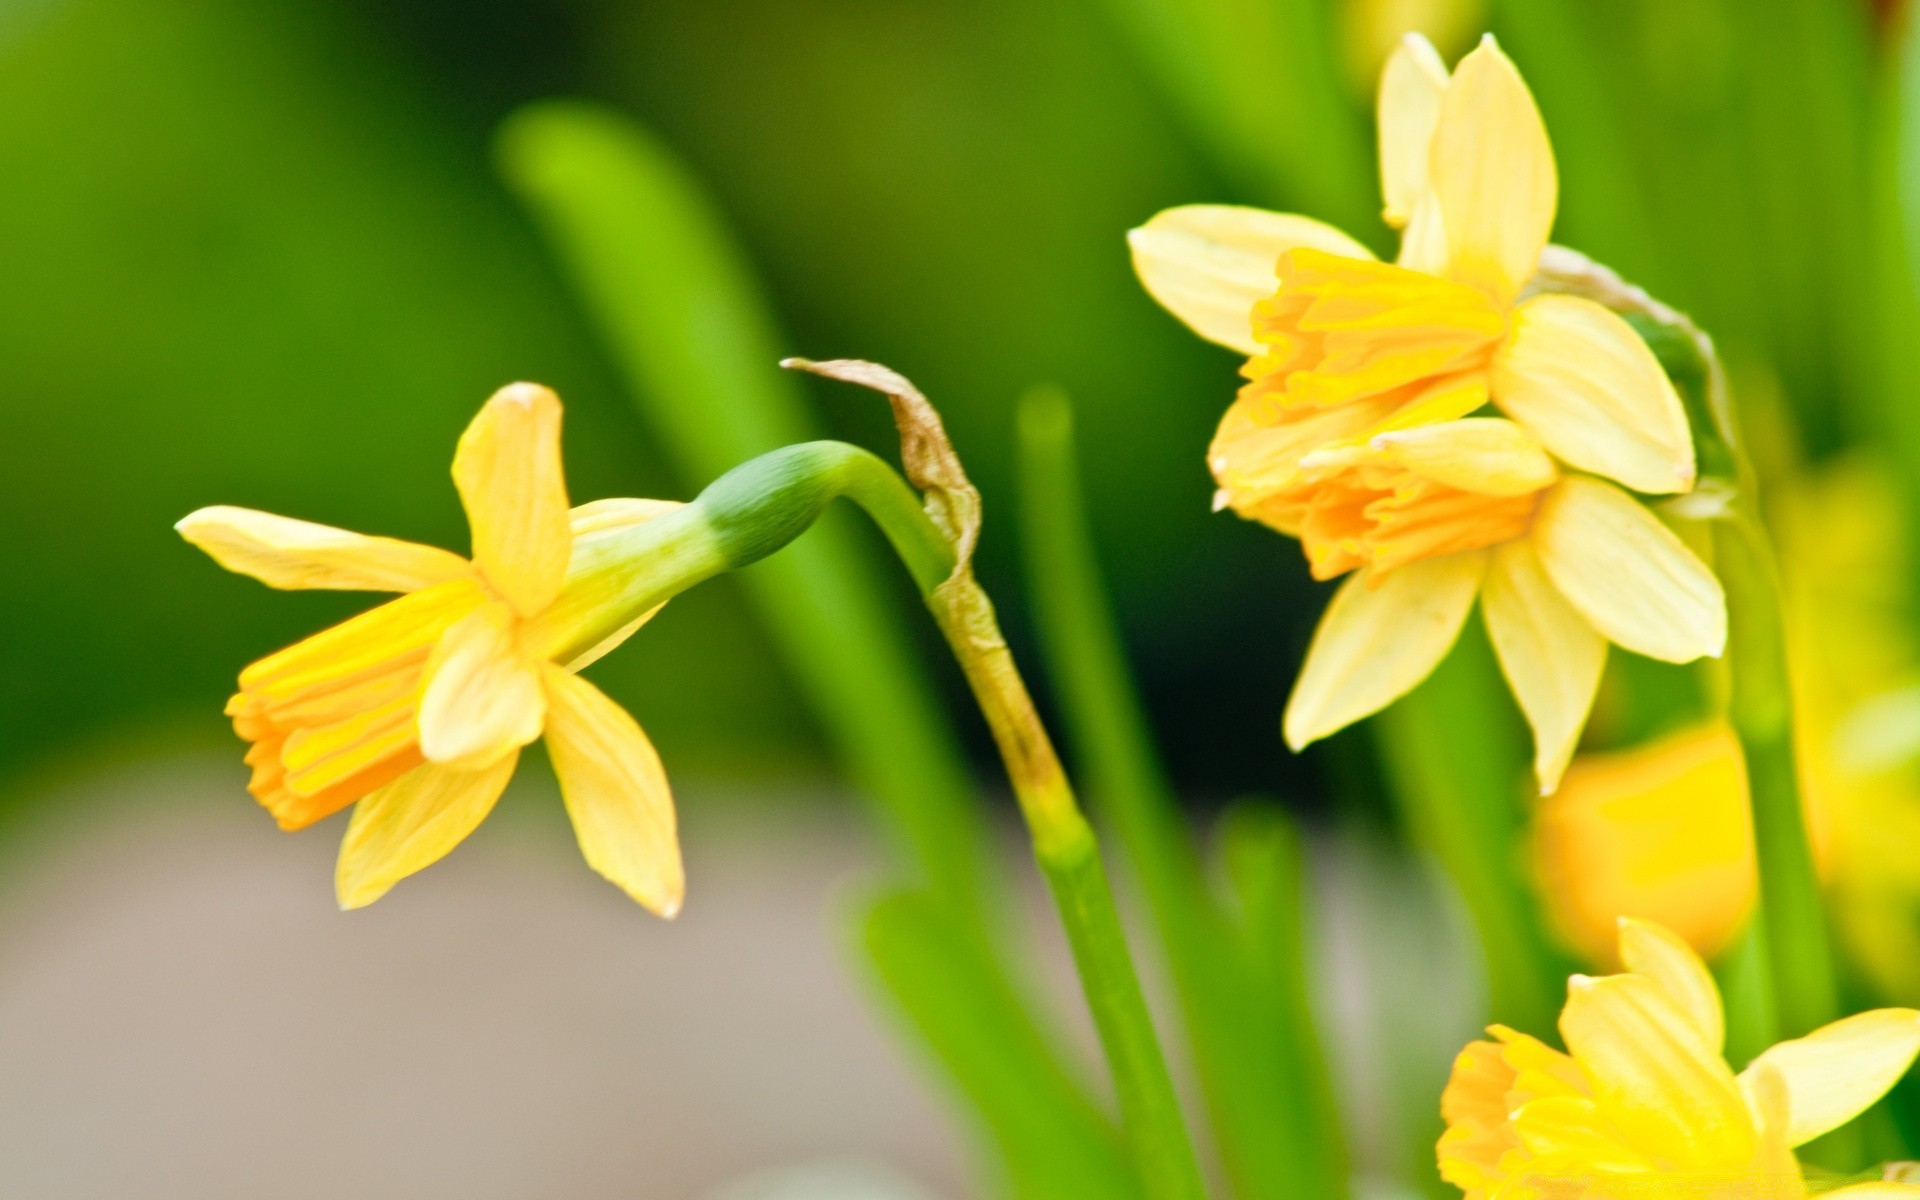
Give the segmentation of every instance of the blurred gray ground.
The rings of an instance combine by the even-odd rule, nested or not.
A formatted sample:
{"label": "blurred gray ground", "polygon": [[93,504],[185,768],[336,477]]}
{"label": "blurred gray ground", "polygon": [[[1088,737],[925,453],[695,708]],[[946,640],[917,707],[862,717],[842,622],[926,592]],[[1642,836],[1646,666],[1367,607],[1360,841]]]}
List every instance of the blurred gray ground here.
{"label": "blurred gray ground", "polygon": [[[943,1197],[964,1192],[965,1158],[942,1102],[865,993],[837,936],[850,889],[874,870],[852,815],[815,797],[701,821],[698,797],[688,797],[690,901],[678,922],[657,922],[589,872],[552,815],[560,806],[532,771],[488,825],[444,862],[365,911],[342,915],[331,900],[331,868],[342,822],[288,837],[247,800],[231,764],[191,765],[106,778],[57,798],[68,819],[10,848],[0,906],[0,1195],[45,1200],[279,1198],[705,1198],[743,1174],[825,1158],[809,1177],[894,1176]],[[827,1194],[763,1176],[726,1197]],[[834,1196],[868,1195],[850,1183]]]}
{"label": "blurred gray ground", "polygon": [[[864,982],[842,934],[860,890],[882,874],[858,807],[836,795],[681,787],[690,887],[685,913],[671,924],[650,917],[584,867],[546,772],[525,769],[492,818],[447,859],[365,911],[339,913],[330,876],[344,817],[285,836],[248,800],[232,761],[183,761],[101,774],[34,807],[54,817],[0,846],[0,1199],[417,1200],[954,1200],[975,1191],[962,1124]],[[1351,832],[1314,838],[1314,983],[1351,1133],[1359,1193],[1370,1200],[1410,1197],[1404,1182],[1429,1166],[1446,1066],[1476,1025],[1475,971],[1457,914],[1420,867]],[[1099,1074],[1065,950],[1023,848],[1010,836],[1006,854],[1039,980],[1091,1078]],[[1167,1031],[1175,1026],[1150,953],[1142,958]]]}

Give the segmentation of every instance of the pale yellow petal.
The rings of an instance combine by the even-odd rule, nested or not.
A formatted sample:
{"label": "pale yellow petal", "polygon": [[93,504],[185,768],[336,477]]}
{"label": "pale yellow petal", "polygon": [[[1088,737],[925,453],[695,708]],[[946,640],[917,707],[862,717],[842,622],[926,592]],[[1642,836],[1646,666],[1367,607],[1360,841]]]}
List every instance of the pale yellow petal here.
{"label": "pale yellow petal", "polygon": [[395,539],[364,535],[341,529],[239,507],[216,506],[199,509],[176,524],[177,532],[230,571],[251,576],[275,588],[412,592],[472,574],[468,562],[450,551]]}
{"label": "pale yellow petal", "polygon": [[1395,260],[1396,265],[1435,276],[1446,275],[1450,259],[1445,221],[1437,196],[1430,192],[1415,209],[1402,234],[1400,247]]}
{"label": "pale yellow petal", "polygon": [[1541,795],[1553,793],[1573,756],[1598,688],[1606,657],[1606,641],[1566,600],[1548,578],[1530,541],[1523,537],[1492,549],[1483,594],[1483,609],[1487,628],[1502,669],[1533,732],[1535,747],[1534,768]]}
{"label": "pale yellow petal", "polygon": [[1247,207],[1216,205],[1190,205],[1164,210],[1127,235],[1135,270],[1149,294],[1202,337],[1251,356],[1265,350],[1253,337],[1251,313],[1255,303],[1274,294],[1279,285],[1274,269],[1282,252],[1306,246],[1350,258],[1373,259],[1366,247],[1335,228],[1304,217]]}
{"label": "pale yellow petal", "polygon": [[1692,1023],[1661,987],[1649,979],[1629,974],[1597,978],[1574,976],[1560,1024],[1565,1044],[1594,1081],[1595,1097],[1614,1128],[1639,1150],[1688,1170],[1738,1170],[1750,1163],[1758,1135],[1744,1097],[1732,1073],[1718,1055],[1704,1052]]}
{"label": "pale yellow petal", "polygon": [[1387,706],[1419,684],[1447,654],[1470,612],[1485,569],[1485,553],[1476,551],[1414,561],[1377,577],[1367,571],[1357,572],[1336,592],[1315,633],[1284,715],[1284,734],[1295,751]]}
{"label": "pale yellow petal", "polygon": [[1369,441],[1372,448],[1382,452],[1387,462],[1464,491],[1485,495],[1516,496],[1544,489],[1557,479],[1559,470],[1534,436],[1514,422],[1493,418],[1467,418],[1397,430],[1376,435]]}
{"label": "pale yellow petal", "polygon": [[1457,65],[1445,94],[1433,143],[1430,173],[1445,225],[1450,277],[1482,288],[1499,300],[1511,300],[1534,273],[1553,224],[1557,200],[1557,173],[1544,122],[1519,71],[1489,36]]}
{"label": "pale yellow petal", "polygon": [[1581,297],[1548,294],[1532,298],[1515,309],[1512,332],[1496,356],[1492,376],[1492,398],[1502,411],[1529,428],[1555,455],[1576,468],[1611,478],[1637,491],[1658,494],[1687,492],[1693,487],[1696,471],[1693,441],[1680,397],[1650,349],[1626,321],[1601,305]]}
{"label": "pale yellow petal", "polygon": [[684,878],[671,793],[660,759],[645,733],[628,713],[588,682],[551,665],[545,671],[549,707],[546,740],[582,853],[589,865],[645,907],[665,918],[678,913],[684,893]]}
{"label": "pale yellow petal", "polygon": [[1629,918],[1620,920],[1619,957],[1628,971],[1649,979],[1659,986],[1683,1013],[1699,1036],[1701,1052],[1718,1056],[1722,1051],[1724,1043],[1724,1017],[1719,991],[1706,965],[1689,944],[1672,932],[1654,923]]}
{"label": "pale yellow petal", "polygon": [[560,444],[562,414],[560,400],[549,388],[518,382],[494,393],[460,439],[452,472],[471,526],[474,561],[491,585],[523,616],[530,616],[549,604],[562,588],[571,551],[571,531]]}
{"label": "pale yellow petal", "polygon": [[1833,1190],[1819,1193],[1820,1200],[1920,1200],[1920,1183],[1888,1181],[1869,1181],[1850,1185]]}
{"label": "pale yellow petal", "polygon": [[1628,650],[1665,661],[1684,662],[1721,653],[1726,642],[1726,600],[1718,580],[1681,540],[1637,501],[1611,484],[1585,477],[1566,477],[1545,495],[1531,536],[1546,572],[1563,595],[1602,634]]}
{"label": "pale yellow petal", "polygon": [[491,603],[460,619],[439,639],[426,666],[418,719],[421,751],[429,762],[477,769],[507,756],[540,736],[546,708],[539,663],[522,654],[514,641],[512,616],[503,604]]}
{"label": "pale yellow petal", "polygon": [[1429,170],[1432,144],[1449,75],[1439,53],[1422,33],[1407,33],[1388,59],[1381,74],[1377,103],[1379,162],[1384,200],[1383,220],[1395,229],[1405,226],[1430,191]]}
{"label": "pale yellow petal", "polygon": [[1536,1157],[1556,1156],[1580,1163],[1586,1171],[1597,1173],[1635,1173],[1653,1170],[1657,1164],[1622,1140],[1595,1101],[1583,1096],[1550,1096],[1528,1101],[1513,1112],[1511,1119],[1514,1136]]}
{"label": "pale yellow petal", "polygon": [[440,860],[485,819],[512,776],[519,756],[510,754],[483,769],[469,772],[435,764],[422,765],[358,802],[342,844],[336,872],[336,893],[342,909],[360,908],[381,897],[400,880]]}
{"label": "pale yellow petal", "polygon": [[1920,1049],[1920,1013],[1910,1009],[1881,1009],[1848,1017],[1823,1027],[1802,1038],[1780,1043],[1763,1052],[1743,1074],[1743,1079],[1763,1069],[1777,1070],[1786,1083],[1790,1115],[1787,1134],[1790,1144],[1797,1146],[1851,1121],[1882,1097],[1906,1072]]}
{"label": "pale yellow petal", "polygon": [[1801,1174],[1788,1137],[1791,1104],[1788,1086],[1781,1072],[1770,1066],[1760,1065],[1738,1078],[1756,1127],[1758,1144],[1751,1168],[1758,1173],[1788,1175],[1798,1180]]}
{"label": "pale yellow petal", "polygon": [[569,514],[571,534],[575,540],[636,526],[683,507],[683,502],[667,500],[619,497],[596,500],[574,507]]}

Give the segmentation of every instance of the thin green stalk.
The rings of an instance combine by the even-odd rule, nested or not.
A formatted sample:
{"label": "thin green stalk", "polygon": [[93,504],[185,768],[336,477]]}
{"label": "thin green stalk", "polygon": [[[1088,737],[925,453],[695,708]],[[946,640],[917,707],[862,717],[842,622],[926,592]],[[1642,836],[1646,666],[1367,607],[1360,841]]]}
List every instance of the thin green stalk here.
{"label": "thin green stalk", "polygon": [[1450,655],[1419,688],[1375,718],[1390,788],[1412,840],[1441,864],[1460,893],[1473,920],[1484,956],[1490,1014],[1494,1020],[1522,1029],[1554,1028],[1569,968],[1552,947],[1538,921],[1539,906],[1522,871],[1526,750],[1512,722],[1503,718],[1502,686],[1492,650],[1478,624],[1470,625]]}
{"label": "thin green stalk", "polygon": [[1726,594],[1729,628],[1726,662],[1731,682],[1728,717],[1746,759],[1760,889],[1755,913],[1771,991],[1766,1007],[1776,1021],[1775,1037],[1797,1037],[1839,1016],[1837,974],[1805,817],[1796,752],[1792,689],[1788,666],[1780,581],[1760,509],[1757,476],[1742,447],[1726,376],[1711,339],[1684,315],[1665,306],[1606,269],[1567,252],[1557,251],[1542,271],[1555,289],[1586,295],[1626,315],[1654,351],[1690,407],[1702,483],[1687,501],[1711,526],[1716,570]]}
{"label": "thin green stalk", "polygon": [[1732,685],[1728,716],[1746,759],[1760,887],[1757,915],[1773,985],[1774,1008],[1780,1037],[1797,1037],[1839,1016],[1838,990],[1825,914],[1804,819],[1778,579],[1767,537],[1745,495],[1736,514],[1714,524],[1715,566],[1727,593],[1729,616],[1728,666]]}
{"label": "thin green stalk", "polygon": [[[794,542],[836,497],[852,500],[875,522],[906,567],[964,671],[1001,751],[1039,863],[1058,908],[1112,1075],[1131,1152],[1148,1200],[1197,1200],[1205,1195],[1198,1166],[1091,829],[1081,814],[1065,775],[997,625],[991,602],[970,574],[973,525],[959,534],[939,504],[942,486],[915,472],[927,496],[917,496],[892,469],[864,449],[836,442],[812,442],[784,448],[735,467],[681,509],[596,542],[595,587],[582,589],[577,609],[565,614],[572,639],[553,648],[556,658],[583,651],[672,596],[715,574],[757,563]],[[973,512],[977,516],[977,496],[960,476]],[[815,368],[832,375],[834,363]]]}
{"label": "thin green stalk", "polygon": [[[990,600],[973,577],[970,559],[979,533],[980,501],[930,404],[908,381],[883,367],[861,362],[812,363],[790,359],[786,365],[873,388],[887,395],[901,433],[903,462],[909,478],[923,493],[924,510],[917,525],[898,510],[877,518],[895,542],[915,532],[951,548],[953,569],[941,579],[930,577],[931,553],[903,554],[984,715],[1007,770],[1037,860],[1059,912],[1113,1081],[1131,1151],[1148,1200],[1195,1200],[1206,1195],[1195,1153],[1129,949],[1097,843],[1003,636]],[[898,493],[889,489],[875,498],[897,510]]]}
{"label": "thin green stalk", "polygon": [[[1173,980],[1226,1169],[1242,1200],[1297,1196],[1337,1197],[1346,1191],[1342,1147],[1336,1131],[1313,1119],[1314,1070],[1288,1043],[1312,1037],[1309,1014],[1285,1011],[1229,936],[1223,915],[1211,901],[1190,832],[1153,748],[1152,735],[1128,669],[1092,547],[1073,449],[1072,409],[1064,394],[1040,390],[1023,399],[1018,422],[1021,461],[1023,546],[1047,662],[1099,814],[1113,827],[1145,897]],[[1287,947],[1274,945],[1257,952],[1291,962]],[[1267,881],[1297,904],[1298,896],[1278,878]]]}
{"label": "thin green stalk", "polygon": [[[502,173],[536,218],[647,417],[686,478],[713,479],[744,460],[814,435],[803,398],[775,366],[780,340],[749,270],[699,188],[669,152],[626,118],[588,104],[552,102],[517,113],[501,131],[498,156]],[[964,759],[890,603],[875,562],[845,527],[832,523],[740,579],[850,774],[934,892],[985,929],[985,844]]]}

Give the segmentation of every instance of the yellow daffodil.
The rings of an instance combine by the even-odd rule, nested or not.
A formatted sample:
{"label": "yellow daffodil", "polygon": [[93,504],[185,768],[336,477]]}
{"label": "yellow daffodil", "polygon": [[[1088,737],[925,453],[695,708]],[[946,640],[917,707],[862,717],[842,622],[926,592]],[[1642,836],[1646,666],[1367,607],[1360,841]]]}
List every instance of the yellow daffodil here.
{"label": "yellow daffodil", "polygon": [[[1625,489],[1646,493],[1685,493],[1696,481],[1692,440],[1681,401],[1651,352],[1623,318],[1585,297],[1525,294],[1554,222],[1558,180],[1544,125],[1522,78],[1489,37],[1450,75],[1429,42],[1410,35],[1385,67],[1379,96],[1380,154],[1388,224],[1404,230],[1398,263],[1381,263],[1345,233],[1303,217],[1228,206],[1188,206],[1164,211],[1129,235],[1136,269],[1151,295],[1203,336],[1248,355],[1245,385],[1223,419],[1209,454],[1221,505],[1301,540],[1317,577],[1357,572],[1331,601],[1287,709],[1285,735],[1296,750],[1382,708],[1421,682],[1450,648],[1478,596],[1507,677],[1534,729],[1539,786],[1551,792],[1570,758],[1596,689],[1608,642],[1676,663],[1720,653],[1725,641],[1724,597],[1711,572]],[[1502,416],[1471,416],[1490,403]]]}
{"label": "yellow daffodil", "polygon": [[[1808,1194],[1793,1149],[1852,1120],[1893,1087],[1920,1050],[1920,1011],[1889,1008],[1852,1016],[1768,1049],[1737,1075],[1724,1059],[1724,1017],[1716,985],[1698,956],[1678,936],[1653,924],[1623,920],[1618,931],[1623,974],[1571,978],[1560,1024],[1564,1053],[1527,1034],[1494,1025],[1491,1040],[1471,1043],[1457,1058],[1441,1104],[1447,1128],[1437,1147],[1441,1174],[1473,1200],[1529,1200],[1560,1195],[1682,1198],[1718,1186],[1717,1195],[1792,1196]],[[1875,1182],[1824,1193],[1836,1196],[1920,1196],[1920,1185]]]}
{"label": "yellow daffodil", "polygon": [[596,542],[681,507],[664,501],[608,500],[569,509],[560,453],[561,405],[554,392],[518,383],[495,393],[461,436],[452,473],[472,530],[472,561],[443,550],[233,507],[203,508],[178,523],[181,534],[225,567],[279,588],[387,591],[405,595],[246,667],[227,710],[249,750],[250,790],[286,830],[300,829],[357,802],[341,848],[336,883],[342,907],[366,906],[405,877],[439,860],[479,825],[506,787],[524,746],[544,735],[583,854],[591,866],[653,912],[671,917],[682,903],[683,879],[671,795],[656,751],[632,717],[575,672],[632,634],[651,612],[583,645],[599,581],[592,562]]}

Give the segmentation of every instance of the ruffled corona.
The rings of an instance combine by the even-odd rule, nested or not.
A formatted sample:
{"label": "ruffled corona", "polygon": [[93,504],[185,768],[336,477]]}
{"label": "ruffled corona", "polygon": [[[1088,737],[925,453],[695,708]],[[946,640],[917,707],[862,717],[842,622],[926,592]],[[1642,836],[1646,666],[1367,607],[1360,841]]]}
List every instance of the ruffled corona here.
{"label": "ruffled corona", "polygon": [[[1700,958],[1676,935],[1649,922],[1621,921],[1618,952],[1626,972],[1600,978],[1573,976],[1559,1026],[1567,1053],[1502,1025],[1490,1028],[1494,1040],[1471,1043],[1457,1058],[1441,1104],[1447,1127],[1438,1144],[1439,1173],[1472,1200],[1719,1194],[1793,1197],[1808,1194],[1793,1149],[1856,1118],[1898,1082],[1920,1049],[1920,1011],[1884,1009],[1852,1016],[1771,1048],[1736,1075],[1724,1058],[1724,1019],[1717,987]],[[1920,1185],[1875,1182],[1822,1193],[1831,1196],[1920,1196]]]}
{"label": "ruffled corona", "polygon": [[521,748],[545,733],[569,812],[588,863],[653,911],[672,916],[680,904],[683,882],[671,796],[656,753],[633,719],[574,672],[640,628],[649,611],[579,653],[554,615],[592,609],[559,603],[569,589],[600,587],[592,572],[573,569],[600,535],[633,527],[679,507],[662,501],[610,500],[569,509],[560,459],[561,403],[549,389],[516,383],[493,396],[461,438],[453,473],[472,527],[473,561],[446,551],[226,506],[200,510],[178,523],[181,534],[227,567],[277,587],[396,591],[406,594],[250,665],[226,709],[248,749],[249,789],[285,830],[297,830],[358,803],[342,846],[337,882],[343,908],[370,904],[399,880],[443,857],[482,821],[508,783]]}

